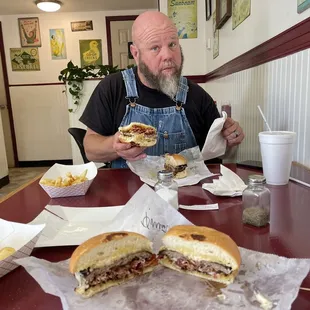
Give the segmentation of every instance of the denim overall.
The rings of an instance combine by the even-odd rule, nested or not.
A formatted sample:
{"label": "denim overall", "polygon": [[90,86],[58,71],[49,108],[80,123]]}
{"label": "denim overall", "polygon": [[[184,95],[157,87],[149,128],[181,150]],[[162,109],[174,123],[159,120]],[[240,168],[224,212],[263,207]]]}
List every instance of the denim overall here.
{"label": "denim overall", "polygon": [[[138,95],[135,77],[132,68],[122,71],[123,78],[125,85],[127,94],[126,99],[128,99],[129,103],[126,107],[126,111],[121,123],[120,126],[125,126],[133,122],[140,122],[145,124],[154,126],[157,130],[158,136],[156,145],[150,147],[145,150],[145,153],[149,155],[156,156],[162,155],[166,153],[178,153],[185,149],[193,147],[197,145],[196,140],[182,107],[186,102],[188,88],[187,79],[181,76],[176,97],[176,105],[171,107],[161,108],[150,108],[137,104]],[[121,158],[112,161],[112,168],[126,168],[128,167],[125,160]]]}

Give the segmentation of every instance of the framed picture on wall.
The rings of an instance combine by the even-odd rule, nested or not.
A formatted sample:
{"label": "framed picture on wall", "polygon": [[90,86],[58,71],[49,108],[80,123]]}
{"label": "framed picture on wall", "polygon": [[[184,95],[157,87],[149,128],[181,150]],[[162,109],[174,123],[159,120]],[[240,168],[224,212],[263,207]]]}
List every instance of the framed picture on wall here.
{"label": "framed picture on wall", "polygon": [[39,23],[39,19],[36,17],[32,17],[30,18],[18,18],[18,23],[20,36],[21,46],[24,47],[41,47],[41,37]]}
{"label": "framed picture on wall", "polygon": [[79,40],[80,54],[81,63],[81,67],[84,67],[89,65],[93,65],[97,67],[98,65],[102,65],[102,46],[101,39],[93,39],[91,40]]}
{"label": "framed picture on wall", "polygon": [[297,11],[299,14],[303,12],[309,8],[310,8],[310,0],[297,0]]}
{"label": "framed picture on wall", "polygon": [[250,16],[251,10],[251,0],[233,0],[232,3],[232,29],[234,29],[238,26],[249,16]]}
{"label": "framed picture on wall", "polygon": [[40,69],[40,65],[38,48],[10,48],[10,57],[11,61],[12,71],[39,71]]}
{"label": "framed picture on wall", "polygon": [[206,19],[207,21],[211,18],[212,14],[212,8],[211,6],[212,0],[205,0],[206,12]]}
{"label": "framed picture on wall", "polygon": [[223,26],[230,17],[231,17],[232,13],[232,0],[216,0],[216,29],[219,29],[223,27]]}

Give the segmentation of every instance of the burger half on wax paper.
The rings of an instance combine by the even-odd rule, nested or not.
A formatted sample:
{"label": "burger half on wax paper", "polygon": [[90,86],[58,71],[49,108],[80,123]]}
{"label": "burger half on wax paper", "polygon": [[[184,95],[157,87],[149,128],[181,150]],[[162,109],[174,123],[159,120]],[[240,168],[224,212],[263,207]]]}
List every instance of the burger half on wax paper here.
{"label": "burger half on wax paper", "polygon": [[165,154],[165,161],[164,168],[169,171],[173,172],[173,176],[177,179],[179,179],[187,177],[187,159],[181,155],[179,154]]}
{"label": "burger half on wax paper", "polygon": [[229,236],[219,231],[206,227],[190,225],[173,226],[163,237],[163,244],[158,255],[159,262],[164,266],[174,270],[216,282],[222,283],[227,285],[233,282],[239,270],[241,262],[241,256],[237,245]]}
{"label": "burger half on wax paper", "polygon": [[157,131],[155,127],[141,123],[137,122],[133,122],[128,125],[123,127],[119,127],[120,136],[119,137],[119,141],[123,143],[129,143],[133,145],[134,146],[145,147],[149,147],[154,146],[157,142]]}
{"label": "burger half on wax paper", "polygon": [[110,287],[118,285],[143,274],[151,272],[158,264],[156,256],[153,252],[151,241],[144,236],[138,233],[123,231],[106,233],[94,237],[86,241],[76,248],[71,257],[69,268],[71,273],[75,275],[79,285],[75,290],[75,292],[85,298],[87,298]]}

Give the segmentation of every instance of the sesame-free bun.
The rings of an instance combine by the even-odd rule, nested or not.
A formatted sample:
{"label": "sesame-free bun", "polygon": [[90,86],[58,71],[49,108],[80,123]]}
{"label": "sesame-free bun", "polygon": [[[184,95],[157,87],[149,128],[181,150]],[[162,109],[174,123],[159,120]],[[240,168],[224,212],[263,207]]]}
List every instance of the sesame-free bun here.
{"label": "sesame-free bun", "polygon": [[120,136],[119,137],[119,141],[123,143],[129,143],[136,146],[145,147],[149,147],[154,146],[157,142],[157,132],[155,127],[141,123],[137,122],[133,122],[128,125],[123,127],[119,127]]}
{"label": "sesame-free bun", "polygon": [[174,167],[180,166],[182,165],[186,165],[187,163],[187,159],[183,156],[179,154],[165,154],[165,160],[166,164],[170,165]]}
{"label": "sesame-free bun", "polygon": [[167,267],[178,271],[214,281],[226,284],[232,283],[239,270],[241,262],[241,256],[237,245],[229,236],[219,231],[207,227],[188,225],[173,226],[164,236],[162,240],[164,245],[159,251],[168,250],[178,252],[188,259],[197,262],[205,261],[220,264],[230,268],[232,272],[228,275],[224,274],[219,274],[215,277],[198,271],[193,271],[183,270],[178,266],[172,262],[169,258],[164,257],[158,261],[162,264]]}
{"label": "sesame-free bun", "polygon": [[[97,293],[109,288],[123,283],[135,277],[152,271],[157,266],[157,259],[153,254],[151,241],[139,233],[125,231],[105,233],[94,237],[81,244],[73,253],[70,260],[69,267],[70,272],[74,274],[80,284],[75,290],[75,292],[85,298],[90,297]],[[86,271],[96,272],[96,269],[101,270],[104,272],[110,272],[118,266],[130,266],[131,260],[135,257],[139,257],[140,253],[144,253],[147,252],[154,256],[150,262],[138,274],[133,272],[127,275],[123,278],[114,278],[91,285],[87,285],[84,273]]]}
{"label": "sesame-free bun", "polygon": [[90,267],[93,268],[98,268],[111,265],[116,261],[128,255],[136,252],[145,251],[152,252],[152,245],[149,239],[142,235],[137,233],[124,231],[117,232],[112,232],[99,235],[89,239],[76,248],[71,257],[69,267],[70,272],[73,273],[83,270]]}

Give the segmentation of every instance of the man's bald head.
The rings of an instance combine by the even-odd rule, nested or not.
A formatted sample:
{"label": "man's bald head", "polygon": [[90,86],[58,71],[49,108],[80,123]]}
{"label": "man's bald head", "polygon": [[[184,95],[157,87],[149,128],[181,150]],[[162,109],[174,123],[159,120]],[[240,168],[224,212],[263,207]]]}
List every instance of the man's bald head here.
{"label": "man's bald head", "polygon": [[160,12],[156,11],[146,11],[138,16],[134,22],[132,28],[132,36],[133,42],[137,47],[142,42],[149,39],[151,35],[155,32],[167,32],[174,33],[177,37],[177,30],[175,26],[171,20],[164,14]]}

